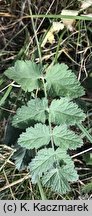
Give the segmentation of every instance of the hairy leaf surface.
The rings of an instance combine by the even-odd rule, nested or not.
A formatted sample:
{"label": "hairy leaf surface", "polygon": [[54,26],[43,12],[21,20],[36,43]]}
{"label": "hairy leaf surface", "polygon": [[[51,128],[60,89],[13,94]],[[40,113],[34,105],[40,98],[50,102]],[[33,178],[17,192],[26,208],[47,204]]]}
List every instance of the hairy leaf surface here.
{"label": "hairy leaf surface", "polygon": [[69,164],[71,162],[71,158],[68,156],[66,151],[59,148],[56,150],[55,150],[51,148],[44,148],[46,149],[39,150],[37,154],[37,156],[35,156],[35,157],[29,165],[30,170],[32,175],[32,182],[35,183],[37,182],[37,178],[42,176],[42,174],[46,172],[48,170],[50,170],[50,168],[54,168],[54,166],[56,166],[60,161],[64,161],[64,163]]}
{"label": "hairy leaf surface", "polygon": [[19,60],[17,61],[16,62],[14,67],[12,67],[8,68],[5,72],[5,74],[8,78],[12,79],[18,83],[19,84],[20,84],[22,89],[27,92],[27,91],[30,92],[34,90],[34,89],[38,89],[39,87],[39,80],[41,76],[41,74],[39,66],[33,62],[29,61],[25,61]]}
{"label": "hairy leaf surface", "polygon": [[22,106],[21,108],[17,109],[17,113],[16,114],[13,118],[12,124],[14,125],[12,126],[18,127],[22,126],[24,124],[32,121],[36,121],[40,122],[45,123],[46,117],[45,111],[48,107],[48,102],[45,98],[41,99],[37,98],[38,99],[31,99],[27,104],[27,106]]}
{"label": "hairy leaf surface", "polygon": [[48,92],[49,90],[53,95],[54,91],[56,95],[59,96],[66,96],[72,98],[76,98],[81,96],[84,95],[84,90],[82,86],[81,86],[79,81],[77,79],[76,75],[70,70],[69,70],[67,65],[62,63],[63,64],[57,64],[49,68],[46,75],[47,85]]}
{"label": "hairy leaf surface", "polygon": [[84,120],[85,119],[85,115],[81,109],[79,108],[78,108],[77,104],[74,103],[69,101],[70,100],[66,98],[62,98],[59,100],[53,100],[50,106],[49,111],[50,116],[51,120],[51,122],[55,123],[56,124],[64,124],[73,125]]}
{"label": "hairy leaf surface", "polygon": [[43,185],[51,188],[53,192],[54,191],[57,192],[61,194],[64,194],[70,190],[70,187],[68,181],[74,182],[75,181],[78,179],[78,176],[76,171],[73,166],[66,166],[68,165],[64,166],[64,168],[56,167],[58,168],[52,169],[51,170],[51,171],[46,173],[43,177],[42,180]]}
{"label": "hairy leaf surface", "polygon": [[31,149],[35,148],[37,149],[41,147],[41,146],[48,145],[50,141],[50,136],[49,127],[45,125],[38,123],[40,124],[35,124],[35,126],[34,127],[30,127],[26,129],[26,132],[23,132],[20,136],[18,140],[18,144],[27,149]]}
{"label": "hairy leaf surface", "polygon": [[83,142],[81,138],[72,131],[66,128],[68,127],[65,125],[60,126],[62,125],[58,126],[56,126],[53,131],[53,137],[55,145],[56,145],[62,148],[63,149],[75,149],[81,146],[82,144],[83,146]]}
{"label": "hairy leaf surface", "polygon": [[68,183],[67,179],[64,178],[64,173],[62,173],[62,169],[54,168],[55,169],[51,169],[51,171],[46,173],[43,177],[42,180],[43,185],[47,187],[50,187],[52,191],[57,192],[61,194],[63,194],[69,191],[70,189],[69,183]]}
{"label": "hairy leaf surface", "polygon": [[66,164],[62,169],[62,173],[64,174],[65,179],[67,179],[67,181],[72,182],[79,180],[78,179],[78,175],[76,170],[75,169],[74,164],[72,160],[70,160],[68,164],[67,162],[67,166]]}

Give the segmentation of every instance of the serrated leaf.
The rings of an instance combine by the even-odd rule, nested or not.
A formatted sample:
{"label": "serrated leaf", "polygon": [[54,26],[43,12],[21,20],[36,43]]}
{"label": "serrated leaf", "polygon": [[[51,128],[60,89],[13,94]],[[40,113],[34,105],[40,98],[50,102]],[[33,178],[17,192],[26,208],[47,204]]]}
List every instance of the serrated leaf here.
{"label": "serrated leaf", "polygon": [[57,192],[61,194],[63,194],[69,191],[70,189],[69,183],[68,182],[64,177],[62,171],[62,169],[54,168],[56,169],[53,169],[49,172],[51,173],[46,173],[42,179],[42,182],[44,186],[49,187],[53,190],[51,191]]}
{"label": "serrated leaf", "polygon": [[67,155],[66,151],[59,148],[56,150],[55,150],[51,148],[48,149],[44,148],[46,149],[39,150],[37,154],[37,156],[35,156],[35,157],[29,165],[30,170],[31,172],[32,178],[32,182],[35,183],[37,182],[38,178],[42,177],[42,174],[48,170],[49,170],[54,167],[56,163],[62,160],[65,162],[63,163],[69,164],[71,162],[71,158]]}
{"label": "serrated leaf", "polygon": [[15,165],[18,170],[22,169],[23,167],[24,169],[24,158],[26,153],[26,149],[24,148],[20,148],[22,147],[18,148],[18,149],[13,156],[13,158],[15,161]]}
{"label": "serrated leaf", "polygon": [[78,108],[77,104],[74,103],[69,101],[70,100],[66,98],[62,98],[59,100],[53,100],[50,106],[49,111],[50,116],[51,120],[51,122],[55,123],[56,124],[62,124],[75,125],[75,124],[80,122],[84,120],[85,119],[85,115],[81,109],[79,108]]}
{"label": "serrated leaf", "polygon": [[38,123],[40,124],[35,124],[35,126],[34,127],[30,127],[26,129],[26,132],[23,132],[20,136],[18,140],[18,144],[27,149],[31,149],[35,148],[37,149],[45,145],[48,145],[50,141],[50,136],[49,127],[45,125]]}
{"label": "serrated leaf", "polygon": [[67,166],[66,164],[62,169],[62,173],[64,174],[65,179],[67,179],[67,181],[72,182],[77,181],[78,180],[78,176],[77,172],[74,167],[74,164],[72,160],[70,160],[68,164],[67,162]]}
{"label": "serrated leaf", "polygon": [[72,131],[66,128],[68,127],[65,125],[60,126],[62,125],[58,126],[56,126],[53,130],[53,137],[55,145],[56,145],[62,148],[63,149],[75,149],[83,145],[83,142],[81,138]]}
{"label": "serrated leaf", "polygon": [[66,149],[57,148],[54,152],[55,157],[55,161],[56,160],[60,162],[62,159],[66,165],[67,164],[71,163],[73,166],[73,160],[72,162],[71,158],[67,153]]}
{"label": "serrated leaf", "polygon": [[27,167],[30,162],[35,155],[35,150],[31,150],[24,148],[20,147],[22,146],[17,146],[15,153],[14,153],[12,158],[14,161],[15,165],[18,170],[22,170],[26,168],[24,167]]}
{"label": "serrated leaf", "polygon": [[83,87],[82,87],[77,79],[76,75],[70,70],[69,70],[67,65],[65,64],[57,64],[49,68],[46,74],[47,88],[48,91],[52,93],[50,94],[54,94],[58,96],[66,96],[72,98],[76,98],[81,96],[84,95],[84,91]]}
{"label": "serrated leaf", "polygon": [[42,182],[44,186],[49,187],[53,190],[51,191],[57,192],[61,194],[64,194],[70,190],[70,187],[68,181],[74,182],[74,181],[78,180],[78,176],[76,171],[75,171],[74,167],[70,166],[67,166],[67,164],[64,168],[60,168],[59,166],[59,168],[51,169],[51,171],[46,173],[45,174],[42,178]]}
{"label": "serrated leaf", "polygon": [[39,87],[39,80],[41,76],[41,72],[39,66],[33,62],[29,61],[18,60],[17,62],[16,60],[14,67],[11,67],[6,70],[4,74],[9,78],[14,80],[15,81],[19,84],[20,84],[22,89],[26,92],[28,91],[29,92],[33,91],[34,89],[38,89]]}
{"label": "serrated leaf", "polygon": [[21,127],[23,125],[28,123],[32,121],[36,121],[40,122],[45,123],[46,117],[45,111],[48,107],[48,102],[45,98],[41,99],[37,98],[38,99],[31,99],[27,104],[27,106],[22,106],[21,108],[17,109],[17,113],[16,114],[13,118],[12,125],[13,123],[13,126],[17,127]]}
{"label": "serrated leaf", "polygon": [[42,174],[51,168],[53,164],[54,160],[54,152],[52,148],[48,149],[43,149],[39,151],[38,152],[36,157],[35,155],[35,157],[29,165],[29,166],[31,173],[32,177],[32,181],[33,183],[37,183],[37,178],[42,176]]}

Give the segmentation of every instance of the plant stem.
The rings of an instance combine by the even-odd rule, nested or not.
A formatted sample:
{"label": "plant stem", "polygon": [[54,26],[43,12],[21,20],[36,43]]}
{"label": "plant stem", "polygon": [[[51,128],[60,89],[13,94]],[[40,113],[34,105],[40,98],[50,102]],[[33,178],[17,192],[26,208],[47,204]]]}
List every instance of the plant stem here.
{"label": "plant stem", "polygon": [[50,115],[49,116],[49,125],[51,137],[51,144],[54,151],[54,144],[52,134],[52,128],[51,124]]}
{"label": "plant stem", "polygon": [[[42,60],[40,47],[37,35],[37,32],[35,28],[33,17],[32,12],[29,1],[28,2],[29,6],[29,10],[32,23],[34,33],[37,46],[38,50],[39,57],[40,63],[41,67],[42,65]],[[43,78],[42,76],[43,87],[44,85],[44,90],[45,98],[47,98],[46,88],[44,80],[44,76]],[[43,76],[43,74],[41,75]]]}
{"label": "plant stem", "polygon": [[70,157],[73,158],[74,158],[86,153],[92,151],[92,147],[88,149],[78,153]]}
{"label": "plant stem", "polygon": [[77,125],[83,133],[88,139],[92,144],[92,137],[86,129],[82,124],[77,123]]}
{"label": "plant stem", "polygon": [[5,101],[10,93],[12,89],[12,88],[11,84],[6,91],[4,95],[1,99],[0,102],[0,106],[2,106]]}
{"label": "plant stem", "polygon": [[29,1],[28,0],[29,8],[30,16],[29,17],[31,18],[33,30],[34,32],[36,42],[38,51],[40,63],[42,66],[42,61],[40,48],[38,39],[36,31],[34,22],[31,8]]}
{"label": "plant stem", "polygon": [[64,15],[60,14],[56,15],[52,14],[35,14],[37,15],[31,14],[33,15],[29,14],[31,15],[23,16],[22,19],[32,18],[36,19],[37,18],[43,18],[56,19],[60,19],[58,18],[63,19],[61,18],[65,19],[69,19],[80,20],[90,20],[91,21],[92,20],[92,16],[88,16],[84,15],[80,16],[75,16],[71,15],[73,16],[69,15]]}
{"label": "plant stem", "polygon": [[47,200],[47,199],[44,193],[41,183],[40,179],[38,177],[38,182],[37,182],[39,189],[42,201],[43,200]]}
{"label": "plant stem", "polygon": [[45,97],[47,100],[47,96],[46,87],[44,80],[44,77],[41,77],[43,84]]}
{"label": "plant stem", "polygon": [[61,34],[61,35],[59,39],[57,47],[55,56],[54,60],[54,64],[58,63],[57,62],[57,61],[59,54],[60,43],[61,43],[63,35],[65,34],[66,30]]}

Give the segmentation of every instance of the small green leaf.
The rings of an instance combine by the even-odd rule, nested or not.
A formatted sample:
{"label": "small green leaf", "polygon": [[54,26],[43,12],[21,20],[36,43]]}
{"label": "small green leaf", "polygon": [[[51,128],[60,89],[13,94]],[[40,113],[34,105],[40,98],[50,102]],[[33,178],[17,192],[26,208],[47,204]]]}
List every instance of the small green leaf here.
{"label": "small green leaf", "polygon": [[20,84],[22,89],[26,92],[28,91],[29,92],[33,91],[34,89],[38,89],[39,87],[39,80],[41,76],[41,72],[39,66],[33,62],[29,61],[25,61],[19,60],[15,62],[15,66],[13,67],[8,68],[5,72],[5,74],[8,78],[12,79],[18,83],[19,84]]}
{"label": "small green leaf", "polygon": [[18,170],[22,170],[26,168],[27,167],[29,163],[35,155],[35,150],[33,150],[35,149],[31,150],[24,148],[20,147],[22,146],[16,145],[16,150],[13,155],[12,158],[14,161],[15,165]]}
{"label": "small green leaf", "polygon": [[40,124],[35,124],[35,127],[30,127],[26,129],[26,132],[23,132],[20,136],[18,140],[18,144],[27,149],[31,149],[35,148],[37,149],[45,145],[48,145],[50,141],[50,138],[49,127],[45,125],[38,123]]}
{"label": "small green leaf", "polygon": [[86,184],[81,187],[81,192],[87,194],[92,192],[92,181]]}
{"label": "small green leaf", "polygon": [[84,120],[85,119],[85,115],[81,109],[79,108],[78,108],[77,104],[74,103],[69,101],[70,100],[66,98],[62,98],[59,100],[53,100],[50,106],[49,111],[50,116],[51,120],[51,122],[55,123],[56,124],[61,124],[74,125],[78,122],[80,122]]}
{"label": "small green leaf", "polygon": [[[88,165],[92,166],[92,152],[89,152],[83,155],[83,160],[85,161],[86,165]],[[91,149],[92,151],[92,148]]]}
{"label": "small green leaf", "polygon": [[55,145],[56,145],[62,148],[63,149],[75,149],[83,145],[83,142],[81,138],[72,131],[66,128],[68,127],[65,125],[60,126],[62,125],[58,126],[56,126],[53,130],[53,137]]}
{"label": "small green leaf", "polygon": [[58,168],[52,169],[50,170],[52,171],[45,173],[45,174],[42,178],[42,182],[44,186],[49,187],[53,190],[51,191],[57,192],[61,194],[64,194],[70,190],[70,187],[68,181],[74,182],[74,181],[78,180],[78,176],[77,173],[72,165],[70,167],[70,163],[68,167],[68,165],[64,166],[64,168],[56,167]]}
{"label": "small green leaf", "polygon": [[40,178],[44,172],[45,172],[51,168],[53,164],[54,160],[54,152],[52,148],[46,149],[47,148],[40,150],[39,150],[37,154],[37,156],[35,156],[35,157],[29,165],[29,166],[31,173],[32,177],[32,181],[33,183],[37,183],[38,176]]}
{"label": "small green leaf", "polygon": [[77,79],[76,75],[70,70],[69,70],[67,65],[65,64],[57,64],[55,65],[50,67],[47,72],[46,77],[47,82],[47,86],[48,92],[49,90],[52,96],[55,92],[55,95],[60,96],[66,96],[72,98],[76,98],[81,96],[84,95],[84,91],[83,87],[82,87]]}
{"label": "small green leaf", "polygon": [[52,191],[57,192],[61,194],[63,194],[69,191],[70,189],[69,183],[68,182],[64,177],[62,171],[62,170],[60,167],[59,169],[57,168],[53,169],[51,169],[51,171],[46,173],[43,177],[42,180],[43,185],[47,187],[50,187]]}
{"label": "small green leaf", "polygon": [[72,160],[71,160],[62,168],[62,172],[66,180],[67,178],[67,181],[72,182],[79,180],[78,179],[78,175],[76,170],[75,169],[74,164]]}
{"label": "small green leaf", "polygon": [[31,172],[32,178],[32,182],[35,183],[36,183],[38,178],[42,177],[42,174],[46,172],[46,171],[52,169],[50,168],[54,168],[55,164],[59,163],[59,161],[64,161],[64,163],[69,164],[71,161],[71,159],[69,155],[68,156],[66,151],[59,148],[56,150],[55,150],[51,148],[44,148],[46,149],[39,150],[37,154],[37,156],[35,156],[35,157],[29,165],[30,170]]}
{"label": "small green leaf", "polygon": [[24,158],[26,153],[26,149],[24,148],[20,148],[22,147],[18,148],[18,150],[14,153],[13,157],[15,161],[15,165],[18,170],[19,170],[25,167],[24,164]]}
{"label": "small green leaf", "polygon": [[26,124],[32,121],[36,121],[40,122],[45,123],[46,117],[45,111],[48,107],[48,102],[45,98],[41,99],[37,98],[38,99],[31,99],[27,104],[27,106],[22,106],[21,108],[17,109],[17,113],[16,114],[13,118],[12,124],[14,125],[12,126],[18,127],[22,127],[22,125]]}

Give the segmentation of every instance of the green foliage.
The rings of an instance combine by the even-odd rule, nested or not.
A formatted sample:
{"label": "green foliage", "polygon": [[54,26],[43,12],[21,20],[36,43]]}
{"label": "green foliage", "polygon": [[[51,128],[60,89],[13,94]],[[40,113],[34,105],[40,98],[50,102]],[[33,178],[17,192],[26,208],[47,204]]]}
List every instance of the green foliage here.
{"label": "green foliage", "polygon": [[[82,139],[70,129],[70,125],[75,125],[82,122],[85,118],[85,115],[75,102],[72,101],[72,99],[82,96],[84,94],[84,90],[77,79],[74,73],[70,70],[69,70],[67,65],[63,64],[57,64],[51,67],[45,71],[45,67],[41,68],[33,62],[29,61],[17,61],[14,67],[9,68],[5,73],[5,75],[14,80],[19,84],[24,91],[33,92],[35,97],[29,101],[28,101],[27,105],[24,105],[20,108],[18,108],[16,114],[13,118],[12,122],[13,126],[22,128],[25,124],[25,127],[29,126],[26,131],[21,134],[18,140],[18,144],[23,147],[23,151],[17,155],[17,168],[20,168],[24,159],[25,153],[25,149],[31,150],[35,150],[35,154],[32,159],[28,166],[30,170],[32,182],[35,184],[38,183],[38,179],[40,179],[45,187],[50,187],[54,191],[63,194],[70,190],[69,182],[77,181],[78,177],[77,173],[75,169],[74,164],[71,158],[67,153],[67,149],[75,149],[83,144]],[[57,95],[58,99],[55,98]]]}
{"label": "green foliage", "polygon": [[48,188],[49,187],[56,192],[63,194],[69,191],[70,189],[70,187],[68,181],[72,181],[71,182],[78,180],[77,171],[76,173],[75,169],[70,166],[66,166],[63,168],[58,167],[50,170],[50,172],[46,173],[43,178],[42,181],[44,186],[45,184]]}
{"label": "green foliage", "polygon": [[81,187],[81,192],[85,194],[87,193],[91,193],[92,191],[92,182],[90,182],[85,185]]}
{"label": "green foliage", "polygon": [[22,169],[26,168],[27,164],[28,165],[30,161],[30,159],[32,159],[34,155],[34,151],[30,150],[27,149],[17,145],[16,150],[13,155],[12,159],[15,160],[15,165],[18,170],[24,170]]}
{"label": "green foliage", "polygon": [[87,154],[83,155],[83,159],[87,165],[88,165],[92,166],[92,152],[88,152],[90,153],[85,153]]}
{"label": "green foliage", "polygon": [[18,144],[20,144],[22,146],[28,148],[26,149],[31,149],[35,148],[37,149],[44,145],[48,145],[49,141],[50,143],[50,138],[49,127],[45,125],[38,123],[40,124],[35,124],[35,126],[34,127],[30,127],[26,129],[26,132],[21,134],[19,139],[18,140]]}
{"label": "green foliage", "polygon": [[73,125],[84,120],[85,119],[85,115],[80,108],[78,108],[77,104],[74,103],[69,101],[70,100],[66,98],[62,98],[58,100],[53,100],[50,106],[50,112],[49,110],[51,121],[52,122],[56,124],[64,124],[64,123],[68,125]]}
{"label": "green foliage", "polygon": [[24,148],[18,148],[18,149],[15,153],[13,157],[14,157],[15,161],[16,168],[19,170],[23,168],[22,167],[24,168],[24,158],[26,153],[26,149]]}
{"label": "green foliage", "polygon": [[17,109],[17,114],[14,116],[12,124],[14,125],[12,126],[19,127],[23,127],[23,125],[27,125],[25,124],[30,123],[34,121],[32,120],[40,122],[45,123],[46,117],[46,116],[45,112],[48,107],[48,102],[46,98],[41,99],[37,98],[36,99],[32,99],[26,104],[28,105],[22,106],[23,107]]}
{"label": "green foliage", "polygon": [[[82,87],[76,78],[76,75],[70,70],[69,70],[67,65],[63,63],[64,64],[57,64],[53,66],[48,70],[47,71],[46,77],[47,83],[47,90],[51,91],[53,95],[54,92],[56,94],[54,95],[62,96],[66,96],[71,98],[75,98],[79,97],[84,94],[84,91]],[[80,92],[79,90],[80,88]]]}
{"label": "green foliage", "polygon": [[71,149],[76,149],[76,148],[81,146],[83,143],[82,139],[77,135],[70,130],[69,129],[68,130],[66,125],[58,126],[54,127],[54,129],[52,129],[52,134],[49,130],[49,126],[48,126],[41,124],[35,124],[35,126],[34,127],[30,127],[25,130],[27,131],[21,134],[19,139],[18,140],[18,144],[22,146],[27,148],[28,149],[33,149],[33,148],[37,149],[41,147],[41,146],[45,146],[48,145],[52,137],[55,145],[61,147],[63,150],[63,148],[67,150],[68,148]]}
{"label": "green foliage", "polygon": [[60,146],[63,150],[63,148],[65,149],[69,149],[67,148],[72,149],[76,149],[76,148],[81,146],[83,143],[82,139],[77,135],[73,132],[71,130],[67,129],[67,126],[65,125],[60,126],[62,125],[54,127],[53,133],[53,137],[55,145]]}
{"label": "green foliage", "polygon": [[41,76],[41,72],[39,67],[33,62],[29,61],[22,61],[18,60],[18,62],[17,60],[14,67],[12,67],[8,68],[5,72],[5,75],[17,82],[17,83],[21,85],[22,89],[26,92],[26,91],[30,92],[34,90],[35,89],[39,88],[39,80]]}
{"label": "green foliage", "polygon": [[67,163],[67,165],[70,161],[70,157],[67,155],[66,150],[62,150],[61,148],[58,148],[55,150],[51,148],[47,148],[39,150],[37,154],[30,164],[29,163],[30,170],[31,168],[32,178],[33,182],[37,182],[37,178],[38,176],[41,177],[43,173],[46,173],[46,176],[47,174],[46,172],[49,170],[51,171],[51,169],[58,165],[61,160],[62,160],[62,164]]}

